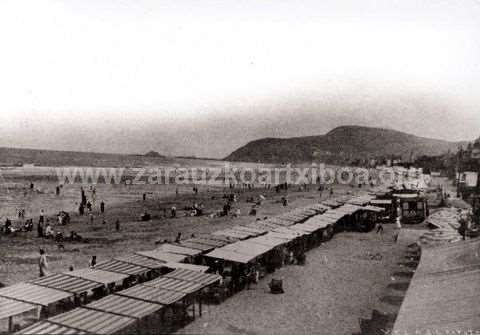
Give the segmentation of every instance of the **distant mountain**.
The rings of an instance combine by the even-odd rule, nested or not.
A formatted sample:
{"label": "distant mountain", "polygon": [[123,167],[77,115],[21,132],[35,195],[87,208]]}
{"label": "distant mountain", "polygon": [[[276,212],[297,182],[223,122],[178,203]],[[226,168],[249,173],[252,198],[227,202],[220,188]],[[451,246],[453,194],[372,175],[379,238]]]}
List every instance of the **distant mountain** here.
{"label": "distant mountain", "polygon": [[0,147],[0,166],[10,166],[28,164],[33,164],[39,166],[81,166],[104,167],[138,167],[162,164],[173,160],[164,156],[136,155],[86,152],[62,151],[49,150],[10,148]]}
{"label": "distant mountain", "polygon": [[155,151],[151,150],[144,154],[144,156],[149,157],[166,157],[164,156],[159,153]]}
{"label": "distant mountain", "polygon": [[466,146],[469,142],[455,142],[426,138],[388,129],[354,126],[342,126],[336,128],[324,135],[290,138],[266,138],[253,141],[231,153],[225,160],[232,161],[258,162],[273,163],[306,162],[344,163],[369,158],[387,158],[393,155],[408,159],[412,156],[417,157],[422,155],[433,156],[448,152],[456,152],[460,145]]}

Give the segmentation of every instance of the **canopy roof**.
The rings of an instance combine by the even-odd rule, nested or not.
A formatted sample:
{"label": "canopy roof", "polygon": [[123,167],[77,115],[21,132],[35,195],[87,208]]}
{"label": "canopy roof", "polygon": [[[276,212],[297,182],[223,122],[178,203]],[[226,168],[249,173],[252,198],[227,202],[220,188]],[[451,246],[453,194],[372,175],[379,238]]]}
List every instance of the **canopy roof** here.
{"label": "canopy roof", "polygon": [[135,319],[130,317],[122,316],[90,309],[80,307],[73,310],[48,319],[47,321],[71,328],[95,334],[109,335],[119,331],[136,322]]}
{"label": "canopy roof", "polygon": [[119,273],[129,275],[138,275],[143,274],[151,270],[150,268],[136,265],[118,260],[113,259],[100,263],[95,266],[95,269],[99,269],[101,270]]}
{"label": "canopy roof", "polygon": [[164,307],[161,305],[144,301],[123,296],[115,295],[110,295],[98,300],[93,302],[83,307],[96,310],[105,312],[124,316],[133,318],[140,319],[147,316],[153,314]]}
{"label": "canopy roof", "polygon": [[32,304],[14,300],[6,298],[0,298],[0,320],[14,316],[24,313],[32,311],[38,308],[40,306]]}
{"label": "canopy roof", "polygon": [[201,253],[202,252],[197,249],[187,248],[187,247],[174,244],[165,243],[158,246],[156,249],[157,250],[171,253],[184,255],[191,256],[195,256],[201,254]]}
{"label": "canopy roof", "polygon": [[158,249],[153,249],[155,250],[145,251],[140,251],[135,253],[137,254],[157,260],[159,260],[165,262],[181,262],[187,259],[189,257],[188,256],[181,254],[172,253],[163,251]]}
{"label": "canopy roof", "polygon": [[62,325],[56,324],[45,320],[36,323],[15,333],[21,335],[33,335],[31,334],[40,335],[86,335],[90,333],[82,330],[76,329]]}
{"label": "canopy roof", "polygon": [[96,288],[103,286],[102,284],[97,282],[82,278],[74,276],[68,274],[56,273],[31,281],[31,283],[42,286],[60,290],[75,294],[85,293]]}
{"label": "canopy roof", "polygon": [[34,284],[28,283],[21,283],[9,286],[0,289],[0,297],[8,298],[19,301],[38,305],[47,306],[51,304],[56,303],[62,300],[73,297],[74,294],[63,291],[46,287],[40,286]]}
{"label": "canopy roof", "polygon": [[66,274],[77,277],[82,278],[96,282],[106,285],[120,282],[129,277],[129,275],[97,269],[84,268],[86,269],[82,269],[71,271]]}
{"label": "canopy roof", "polygon": [[170,305],[179,301],[183,299],[187,295],[181,292],[168,290],[139,284],[125,290],[120,291],[115,294],[145,301],[165,305]]}
{"label": "canopy roof", "polygon": [[159,269],[165,267],[165,262],[160,260],[156,260],[139,254],[128,254],[130,255],[119,256],[121,257],[116,257],[115,260],[117,260],[134,265],[140,266],[145,268],[154,269]]}

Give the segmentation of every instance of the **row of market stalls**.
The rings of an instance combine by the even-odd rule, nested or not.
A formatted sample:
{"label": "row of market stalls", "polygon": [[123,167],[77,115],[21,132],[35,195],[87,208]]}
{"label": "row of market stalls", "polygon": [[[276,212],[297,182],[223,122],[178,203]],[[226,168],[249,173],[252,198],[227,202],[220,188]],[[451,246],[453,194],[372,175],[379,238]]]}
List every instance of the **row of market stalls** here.
{"label": "row of market stalls", "polygon": [[236,268],[236,273],[249,272],[247,269],[251,266],[260,267],[262,271],[271,272],[284,264],[286,255],[293,254],[294,259],[308,250],[331,238],[336,231],[347,230],[367,230],[372,228],[377,218],[385,209],[371,205],[372,196],[367,195],[359,197],[345,197],[328,200],[316,205],[299,209],[281,216],[255,222],[245,226],[249,229],[266,232],[260,235],[226,245],[205,254],[205,260],[214,268],[216,263],[220,263],[222,268],[230,268],[229,272]]}
{"label": "row of market stalls", "polygon": [[19,332],[20,334],[39,333],[84,333],[113,334],[131,327],[139,327],[141,320],[157,313],[163,321],[166,312],[170,310],[169,320],[175,315],[195,314],[195,304],[201,315],[202,292],[221,280],[221,276],[205,273],[217,262],[246,265],[261,261],[266,265],[274,263],[274,267],[282,266],[277,260],[286,249],[299,254],[331,237],[336,230],[351,227],[359,222],[374,222],[370,216],[383,212],[382,208],[370,205],[373,196],[354,197],[345,197],[293,210],[284,214],[244,225],[239,225],[209,234],[184,240],[177,243],[163,243],[153,250],[141,251],[113,258],[99,264],[93,269],[89,268],[55,274],[0,289],[0,319],[8,319],[9,332],[14,331],[14,317],[31,313],[38,322]]}
{"label": "row of market stalls", "polygon": [[8,331],[14,331],[14,323],[16,317],[20,318],[30,315],[30,319],[39,320],[88,303],[133,286],[149,282],[158,277],[173,272],[186,271],[193,274],[203,274],[208,268],[203,266],[181,263],[189,258],[201,254],[200,250],[187,248],[173,244],[171,245],[163,245],[156,250],[135,253],[114,258],[98,264],[93,268],[88,268],[60,273],[55,273],[28,282],[16,284],[0,289],[0,320],[8,319]]}
{"label": "row of market stalls", "polygon": [[160,329],[179,316],[183,320],[189,317],[196,317],[195,307],[197,303],[199,316],[202,312],[202,291],[207,288],[219,282],[221,278],[217,275],[184,269],[177,269],[158,278],[121,290],[85,305],[76,308],[72,310],[38,322],[16,333],[17,334],[118,334],[145,333],[151,327],[153,322],[156,326],[155,330]]}

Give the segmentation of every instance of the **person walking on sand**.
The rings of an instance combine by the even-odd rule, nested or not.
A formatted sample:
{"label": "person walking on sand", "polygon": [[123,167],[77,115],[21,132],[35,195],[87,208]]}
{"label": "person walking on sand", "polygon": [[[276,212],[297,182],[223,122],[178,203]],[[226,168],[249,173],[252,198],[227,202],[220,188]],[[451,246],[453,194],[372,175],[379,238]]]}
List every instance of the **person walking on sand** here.
{"label": "person walking on sand", "polygon": [[382,224],[380,222],[377,226],[376,234],[383,234],[384,229]]}
{"label": "person walking on sand", "polygon": [[100,210],[102,214],[105,212],[105,204],[103,200],[102,200],[100,204]]}
{"label": "person walking on sand", "polygon": [[39,219],[39,223],[42,223],[43,225],[44,221],[44,211],[42,208],[40,211]]}
{"label": "person walking on sand", "polygon": [[48,267],[47,259],[44,248],[39,250],[40,255],[39,262],[39,276],[42,277],[46,276],[47,275]]}
{"label": "person walking on sand", "polygon": [[96,255],[93,255],[89,263],[89,267],[92,269],[94,269],[97,263]]}

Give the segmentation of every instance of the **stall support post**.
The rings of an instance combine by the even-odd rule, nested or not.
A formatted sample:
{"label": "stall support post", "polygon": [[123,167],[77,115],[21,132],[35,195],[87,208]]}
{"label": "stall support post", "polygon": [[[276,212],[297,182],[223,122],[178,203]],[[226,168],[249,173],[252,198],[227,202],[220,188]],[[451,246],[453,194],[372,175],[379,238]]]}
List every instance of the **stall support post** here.
{"label": "stall support post", "polygon": [[13,316],[10,316],[8,319],[8,329],[9,333],[13,332]]}

